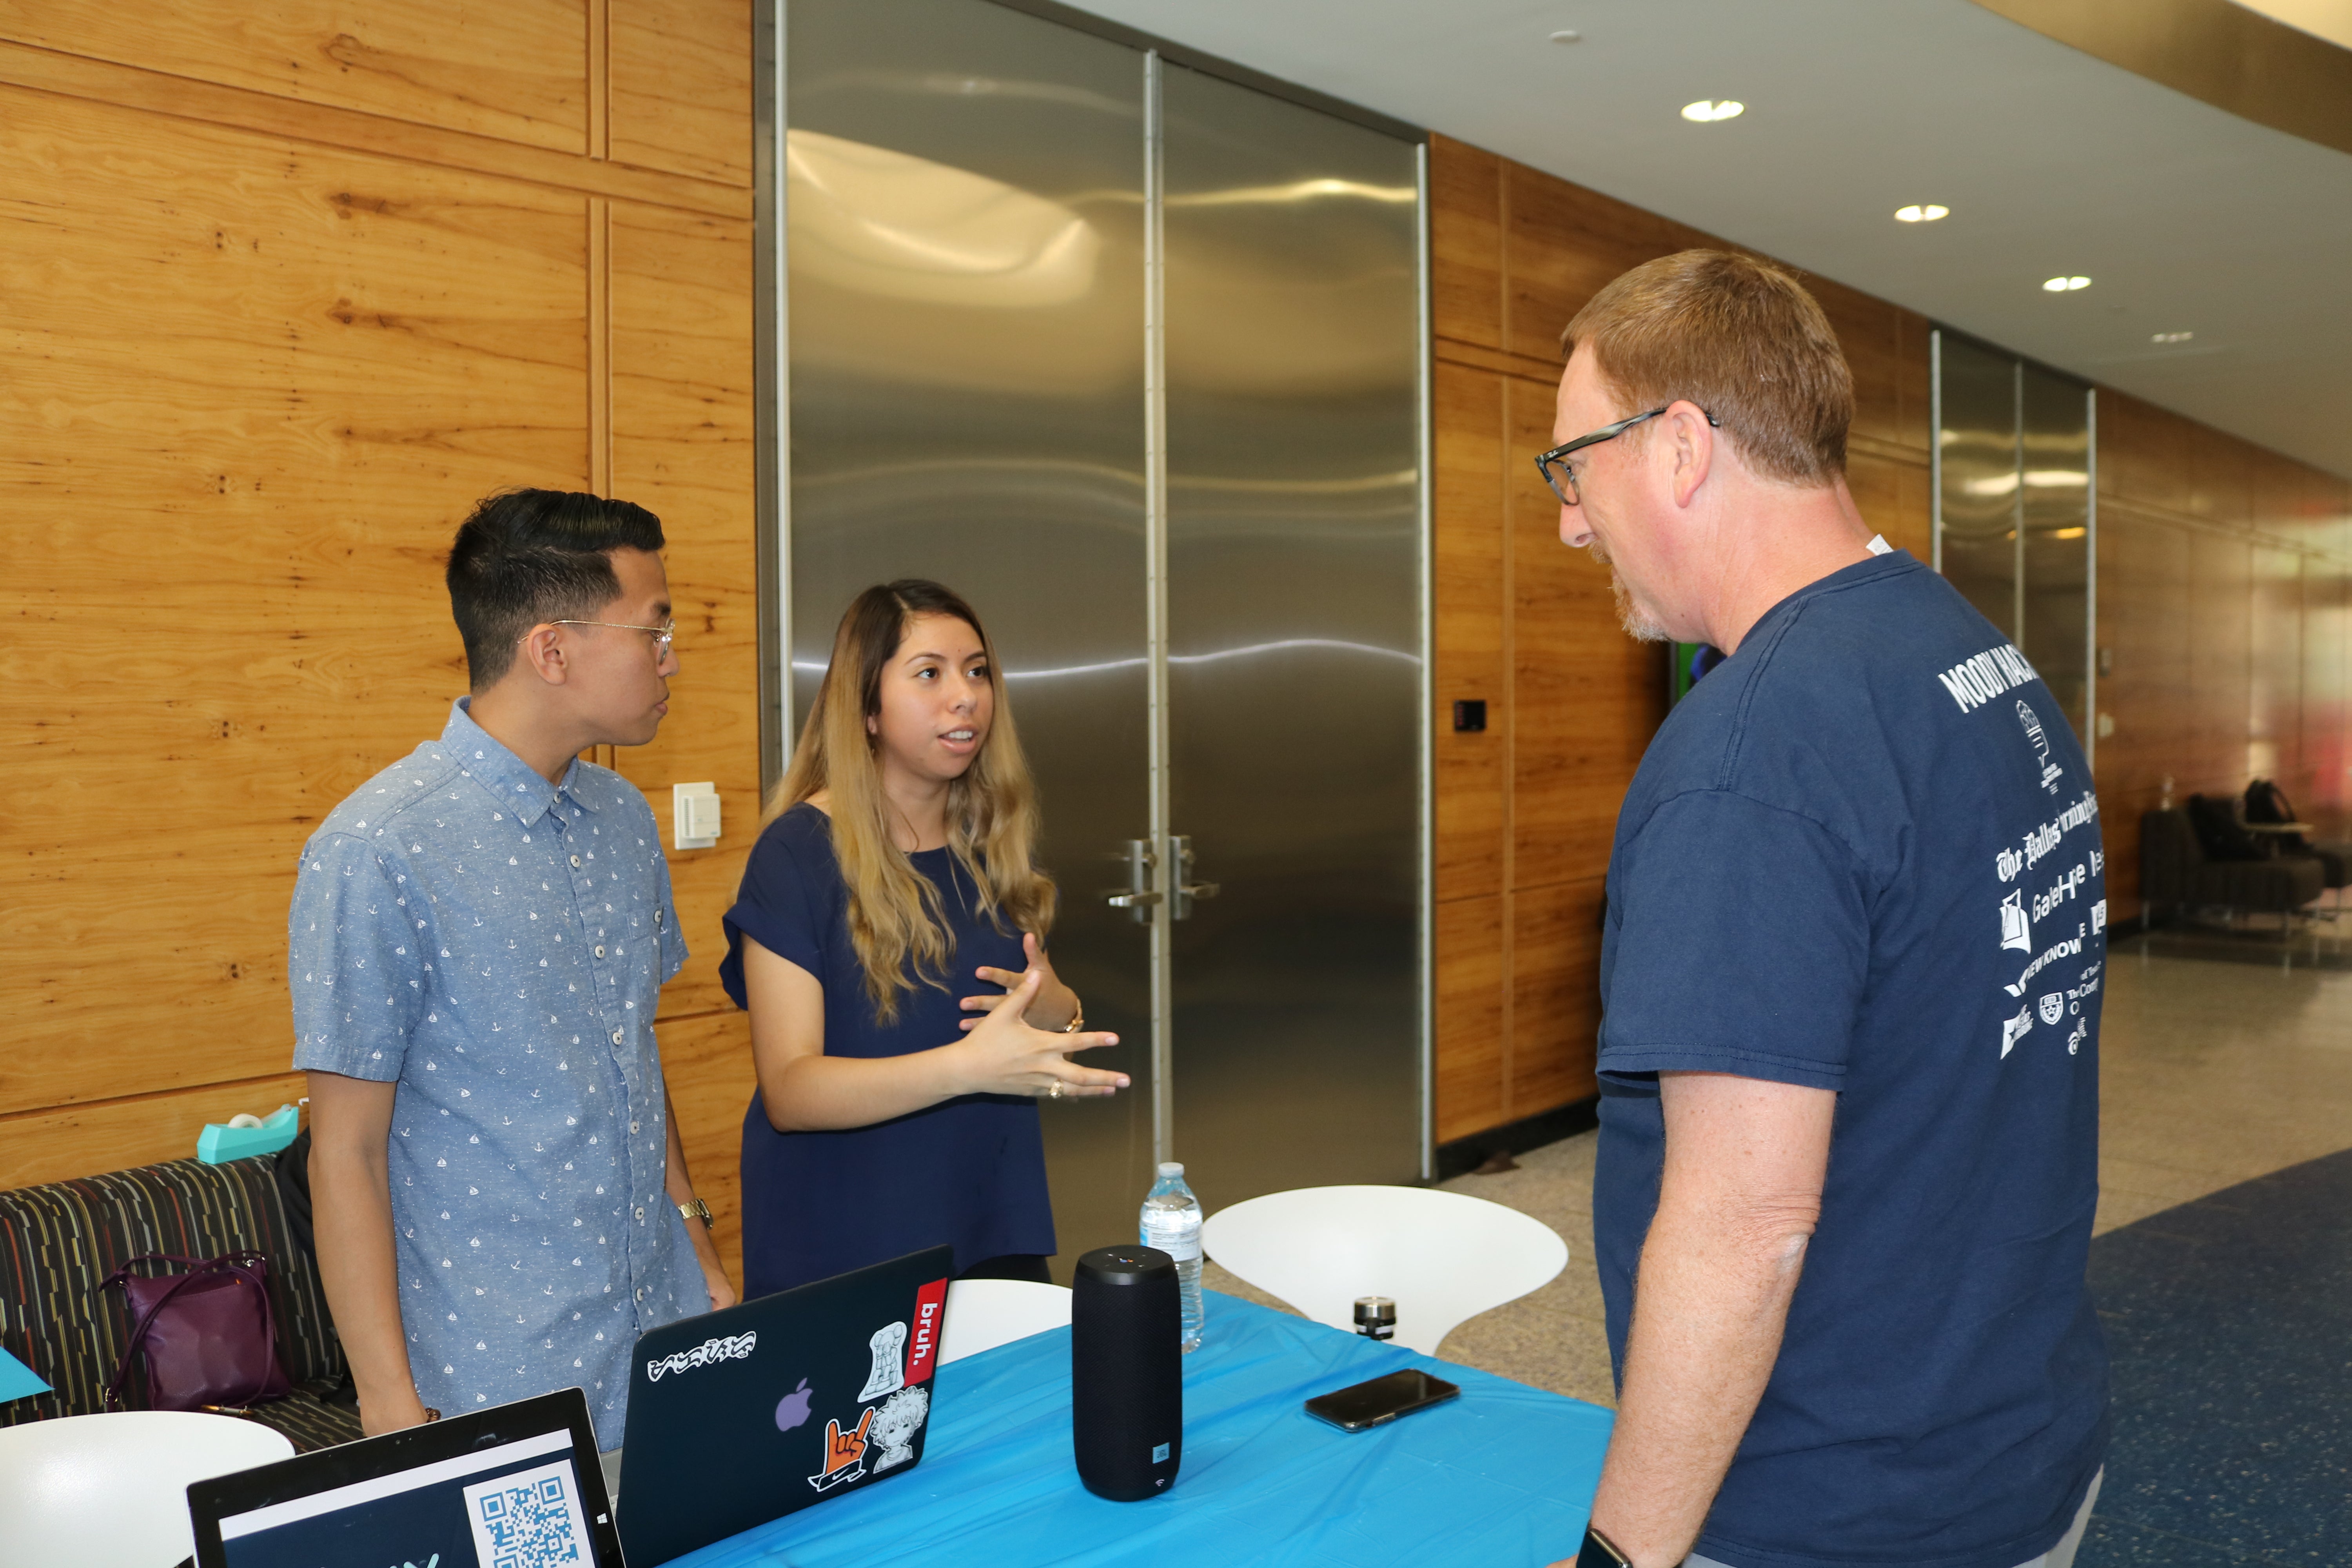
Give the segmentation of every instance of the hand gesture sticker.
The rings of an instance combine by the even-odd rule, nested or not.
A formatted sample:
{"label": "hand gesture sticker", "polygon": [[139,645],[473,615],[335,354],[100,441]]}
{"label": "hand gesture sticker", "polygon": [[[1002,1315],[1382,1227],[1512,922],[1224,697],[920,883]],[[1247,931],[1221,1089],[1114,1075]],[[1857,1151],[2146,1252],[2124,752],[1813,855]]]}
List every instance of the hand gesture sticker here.
{"label": "hand gesture sticker", "polygon": [[845,1432],[837,1418],[827,1419],[824,1468],[822,1474],[807,1478],[812,1486],[822,1493],[842,1483],[864,1478],[866,1469],[863,1459],[867,1445],[867,1433],[874,1420],[875,1409],[868,1407],[855,1428]]}

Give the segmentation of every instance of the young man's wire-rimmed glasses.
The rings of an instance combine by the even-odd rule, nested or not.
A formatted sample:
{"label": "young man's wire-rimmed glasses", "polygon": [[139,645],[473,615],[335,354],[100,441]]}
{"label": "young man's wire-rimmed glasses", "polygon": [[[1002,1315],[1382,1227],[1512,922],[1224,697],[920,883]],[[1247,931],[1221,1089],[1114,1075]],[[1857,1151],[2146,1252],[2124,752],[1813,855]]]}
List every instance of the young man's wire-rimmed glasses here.
{"label": "young man's wire-rimmed glasses", "polygon": [[657,665],[668,657],[675,639],[676,623],[674,619],[658,627],[578,619],[561,619],[542,624],[560,626],[583,626],[633,630],[646,633],[652,637],[655,661]]}
{"label": "young man's wire-rimmed glasses", "polygon": [[[1535,462],[1549,488],[1564,505],[1579,505],[1574,465],[1567,460],[1571,453],[1612,439],[1640,423],[1666,413],[1673,404],[1642,413],[1601,427],[1537,456]],[[1720,421],[1702,408],[1710,426],[1720,428]]]}

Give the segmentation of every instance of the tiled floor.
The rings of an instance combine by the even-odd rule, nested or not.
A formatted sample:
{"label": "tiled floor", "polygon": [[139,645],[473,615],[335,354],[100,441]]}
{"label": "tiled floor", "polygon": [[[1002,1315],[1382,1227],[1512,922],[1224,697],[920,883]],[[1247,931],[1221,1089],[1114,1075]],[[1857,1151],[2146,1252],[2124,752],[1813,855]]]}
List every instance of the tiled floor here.
{"label": "tiled floor", "polygon": [[[2127,941],[2113,955],[2102,1035],[2103,1190],[2095,1227],[2102,1234],[2154,1214],[2352,1146],[2352,972],[2335,968],[2282,967],[2263,955],[2245,963],[2151,955]],[[1614,1404],[1592,1254],[1590,1204],[1595,1139],[1589,1133],[1522,1155],[1518,1171],[1456,1178],[1446,1188],[1503,1203],[1543,1220],[1567,1239],[1571,1257],[1565,1273],[1539,1291],[1461,1325],[1442,1347],[1445,1357],[1594,1403]],[[1208,1285],[1279,1306],[1211,1264]]]}

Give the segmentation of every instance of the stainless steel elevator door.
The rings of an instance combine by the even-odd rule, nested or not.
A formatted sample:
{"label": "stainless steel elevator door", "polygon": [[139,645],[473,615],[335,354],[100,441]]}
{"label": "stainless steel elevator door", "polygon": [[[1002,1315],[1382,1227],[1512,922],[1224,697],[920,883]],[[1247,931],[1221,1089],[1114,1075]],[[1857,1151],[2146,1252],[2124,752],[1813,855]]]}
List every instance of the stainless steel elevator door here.
{"label": "stainless steel elevator door", "polygon": [[1173,1152],[1209,1210],[1292,1185],[1414,1180],[1421,1149],[1419,911],[1420,606],[1418,216],[1416,149],[1406,142],[1220,79],[1171,65],[1162,86],[1171,833],[1191,840],[1193,879],[1220,885],[1171,927]]}
{"label": "stainless steel elevator door", "polygon": [[973,0],[792,0],[787,41],[793,686],[796,716],[808,713],[841,611],[861,587],[902,575],[940,579],[968,597],[995,641],[1045,812],[1044,859],[1063,890],[1051,948],[1059,971],[1084,996],[1089,1026],[1118,1032],[1122,1045],[1080,1059],[1130,1074],[1135,1087],[1113,1099],[1043,1107],[1061,1256],[1132,1237],[1151,1159],[1150,931],[1101,900],[1124,881],[1123,844],[1148,834],[1142,240],[1142,55],[1122,46]]}
{"label": "stainless steel elevator door", "polygon": [[1939,562],[1942,574],[2004,635],[2016,640],[2021,635],[2018,598],[2017,365],[2013,359],[1948,331],[1941,339],[1941,467]]}
{"label": "stainless steel elevator door", "polygon": [[2019,647],[2057,700],[2079,737],[2088,742],[2092,733],[2087,704],[2090,683],[2089,616],[2092,571],[2090,531],[2088,390],[2084,384],[2028,363],[2021,367],[2020,409],[2021,491],[2024,521],[2021,578],[2024,612]]}

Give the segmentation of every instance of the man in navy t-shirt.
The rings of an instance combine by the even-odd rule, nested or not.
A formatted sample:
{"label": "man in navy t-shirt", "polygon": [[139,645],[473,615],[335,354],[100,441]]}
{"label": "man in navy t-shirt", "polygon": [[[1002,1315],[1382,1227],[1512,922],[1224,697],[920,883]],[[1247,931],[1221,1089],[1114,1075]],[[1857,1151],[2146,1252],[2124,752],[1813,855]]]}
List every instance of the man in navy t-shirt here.
{"label": "man in navy t-shirt", "polygon": [[2105,1355],[2084,1281],[2095,1190],[2096,1047],[2105,945],[2100,832],[2091,775],[2058,704],[2021,654],[1938,575],[1869,534],[1842,480],[1852,379],[1821,310],[1791,278],[1753,259],[1696,250],[1647,264],[1609,284],[1570,325],[1556,447],[1541,463],[1563,502],[1561,536],[1614,567],[1620,613],[1633,636],[1711,643],[1729,655],[1670,715],[1643,761],[1617,823],[1601,964],[1601,1140],[1593,1218],[1621,1407],[1580,1563],[1778,1568],[2064,1568],[2089,1515],[2108,1433]]}

